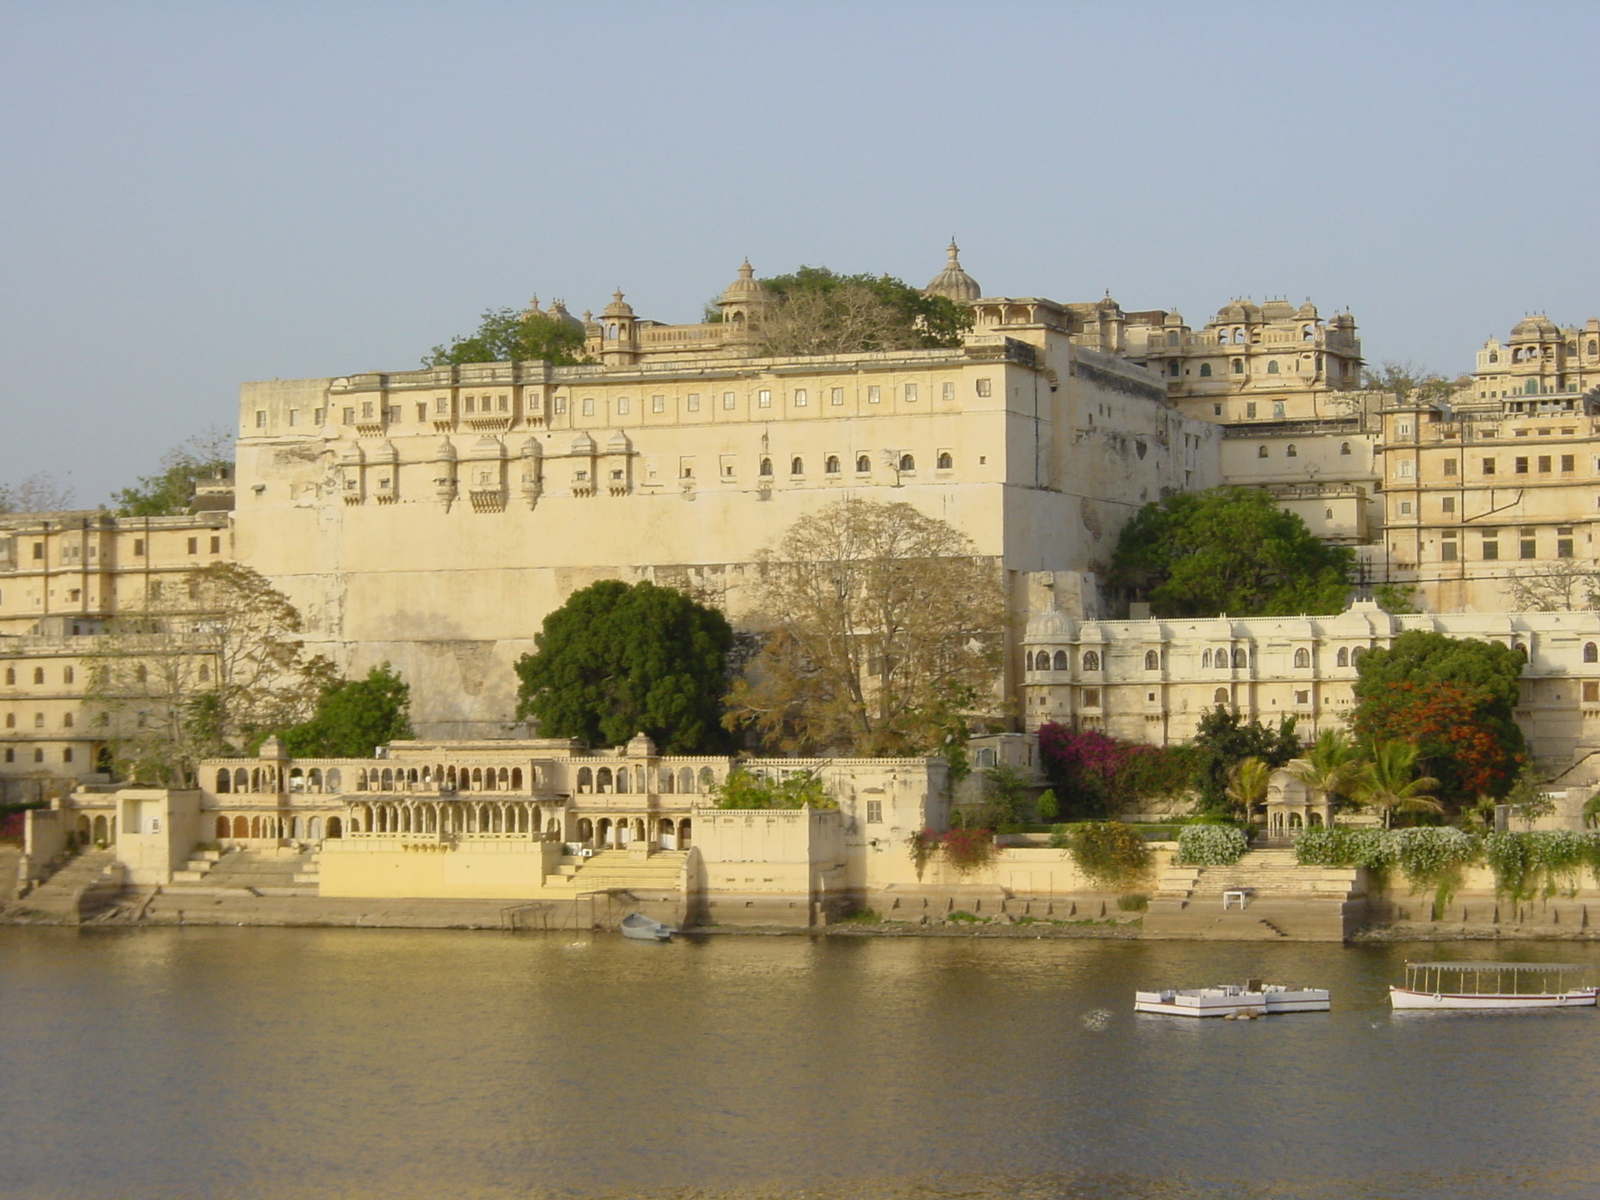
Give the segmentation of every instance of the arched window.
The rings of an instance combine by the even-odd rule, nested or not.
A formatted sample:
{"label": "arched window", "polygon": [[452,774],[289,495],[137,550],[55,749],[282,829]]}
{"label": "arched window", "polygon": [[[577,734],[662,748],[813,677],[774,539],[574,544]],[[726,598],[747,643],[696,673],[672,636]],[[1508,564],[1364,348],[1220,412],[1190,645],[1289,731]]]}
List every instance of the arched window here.
{"label": "arched window", "polygon": [[72,684],[75,680],[75,676],[74,669],[68,665],[63,672],[63,682],[67,684]]}
{"label": "arched window", "polygon": [[1333,510],[1331,508],[1325,508],[1325,520],[1329,521],[1333,521]]}
{"label": "arched window", "polygon": [[1583,662],[1590,663],[1600,662],[1600,646],[1593,642],[1587,642],[1583,648]]}
{"label": "arched window", "polygon": [[1201,669],[1210,669],[1212,665],[1212,651],[1208,648],[1203,651],[1201,662]]}
{"label": "arched window", "polygon": [[222,769],[217,772],[215,790],[217,794],[228,794],[231,790],[231,772],[227,769]]}
{"label": "arched window", "polygon": [[1310,325],[1303,326],[1302,335],[1302,341],[1310,341],[1314,340],[1314,327]]}
{"label": "arched window", "polygon": [[1227,344],[1228,340],[1228,332],[1225,330],[1219,330],[1217,340],[1219,344]]}
{"label": "arched window", "polygon": [[1069,662],[1068,657],[1065,651],[1056,651],[1054,657],[1053,670],[1062,671],[1067,671],[1069,668]]}
{"label": "arched window", "polygon": [[1236,328],[1233,332],[1233,342],[1236,344],[1242,344],[1244,341],[1244,332],[1242,328]]}
{"label": "arched window", "polygon": [[1241,647],[1236,647],[1233,652],[1232,661],[1234,668],[1245,668],[1248,664],[1248,658],[1245,649]]}
{"label": "arched window", "polygon": [[1336,656],[1336,666],[1341,667],[1347,667],[1349,664],[1349,652],[1347,647],[1342,647],[1338,649]]}
{"label": "arched window", "polygon": [[1204,378],[1211,377],[1213,373],[1211,364],[1208,362],[1201,364],[1199,371],[1200,377]]}
{"label": "arched window", "polygon": [[589,767],[584,767],[579,769],[577,784],[579,793],[593,792],[593,772]]}
{"label": "arched window", "polygon": [[1230,653],[1227,647],[1218,647],[1215,652],[1214,661],[1215,666],[1219,669],[1227,669],[1230,663]]}
{"label": "arched window", "polygon": [[870,459],[868,455],[862,454],[857,457],[855,470],[859,473],[869,473],[871,469]]}
{"label": "arched window", "polygon": [[1499,356],[1497,352],[1490,352],[1488,356],[1488,362],[1493,363],[1497,363],[1499,360]]}
{"label": "arched window", "polygon": [[707,791],[715,784],[715,776],[710,766],[700,768],[698,781],[702,792]]}
{"label": "arched window", "polygon": [[1267,369],[1267,373],[1272,374],[1279,374],[1280,372],[1279,361],[1274,359],[1269,361]]}
{"label": "arched window", "polygon": [[1146,670],[1157,670],[1159,667],[1159,655],[1155,650],[1146,651],[1144,664]]}
{"label": "arched window", "polygon": [[953,456],[948,452],[940,452],[936,461],[936,469],[943,470],[948,470],[953,469]]}
{"label": "arched window", "polygon": [[1346,456],[1351,454],[1350,442],[1342,442],[1340,449],[1340,454]]}
{"label": "arched window", "polygon": [[613,784],[611,768],[602,767],[596,772],[596,790],[600,793],[611,793]]}
{"label": "arched window", "polygon": [[1262,444],[1258,446],[1257,457],[1263,459],[1269,457],[1268,445]]}
{"label": "arched window", "polygon": [[1304,647],[1296,649],[1294,656],[1294,668],[1309,668],[1310,664],[1310,655],[1308,650]]}
{"label": "arched window", "polygon": [[1215,690],[1213,698],[1215,704],[1220,706],[1228,704],[1229,699],[1228,689],[1220,687]]}
{"label": "arched window", "polygon": [[1350,662],[1352,667],[1356,666],[1360,658],[1365,652],[1365,647],[1358,647],[1351,649]]}
{"label": "arched window", "polygon": [[1298,456],[1297,448],[1295,444],[1288,444],[1286,451],[1286,457],[1292,458]]}
{"label": "arched window", "polygon": [[840,461],[837,456],[829,455],[825,461],[825,473],[830,474],[839,474],[841,469]]}
{"label": "arched window", "polygon": [[1028,650],[1025,654],[1025,670],[1031,672],[1036,669],[1034,652]]}
{"label": "arched window", "polygon": [[16,673],[15,668],[6,668],[5,681],[7,685],[15,685],[16,681]]}
{"label": "arched window", "polygon": [[1172,377],[1177,377],[1180,373],[1180,364],[1178,360],[1173,360],[1168,363],[1168,375]]}
{"label": "arched window", "polygon": [[1243,359],[1236,358],[1231,360],[1231,371],[1235,374],[1244,374],[1244,364]]}
{"label": "arched window", "polygon": [[42,685],[45,681],[45,672],[43,667],[35,667],[33,682]]}
{"label": "arched window", "polygon": [[62,724],[64,728],[72,728],[74,724],[74,717],[72,713],[69,712],[63,715]]}
{"label": "arched window", "polygon": [[523,775],[522,768],[516,767],[511,770],[510,775],[510,786],[511,790],[520,791],[523,787]]}
{"label": "arched window", "polygon": [[770,458],[763,458],[760,460],[759,475],[770,477],[773,473],[772,462]]}
{"label": "arched window", "polygon": [[1096,651],[1088,650],[1083,653],[1082,658],[1082,669],[1087,672],[1093,671],[1096,672],[1100,670],[1100,656]]}
{"label": "arched window", "polygon": [[913,455],[907,453],[900,456],[898,469],[903,472],[911,472],[915,471],[915,461]]}
{"label": "arched window", "polygon": [[803,461],[801,457],[794,457],[791,461],[791,475],[795,476],[804,475],[804,470]]}

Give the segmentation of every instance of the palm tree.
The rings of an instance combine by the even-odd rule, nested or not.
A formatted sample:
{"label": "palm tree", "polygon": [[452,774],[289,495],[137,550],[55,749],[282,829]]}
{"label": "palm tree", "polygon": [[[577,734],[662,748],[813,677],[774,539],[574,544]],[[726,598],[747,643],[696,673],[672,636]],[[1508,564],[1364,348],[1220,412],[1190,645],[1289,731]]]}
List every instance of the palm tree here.
{"label": "palm tree", "polygon": [[1303,757],[1292,760],[1286,767],[1290,774],[1310,790],[1330,799],[1345,794],[1352,785],[1359,768],[1355,748],[1342,730],[1325,728]]}
{"label": "palm tree", "polygon": [[1414,744],[1398,740],[1375,741],[1355,781],[1355,793],[1359,803],[1380,811],[1385,829],[1390,826],[1393,814],[1397,812],[1443,812],[1443,804],[1427,791],[1440,782],[1432,777],[1415,775],[1418,750]]}
{"label": "palm tree", "polygon": [[1225,794],[1234,804],[1242,808],[1244,816],[1248,820],[1252,806],[1262,803],[1266,797],[1271,769],[1261,758],[1247,757],[1237,762],[1230,772]]}

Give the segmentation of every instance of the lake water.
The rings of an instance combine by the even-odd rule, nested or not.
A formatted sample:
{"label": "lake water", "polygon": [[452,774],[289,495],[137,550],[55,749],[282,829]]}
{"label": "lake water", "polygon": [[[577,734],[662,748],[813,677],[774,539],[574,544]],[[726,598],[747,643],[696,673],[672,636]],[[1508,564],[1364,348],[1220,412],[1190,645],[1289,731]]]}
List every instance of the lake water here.
{"label": "lake water", "polygon": [[[1505,1015],[1389,1014],[1384,989],[1406,956],[1600,960],[1600,949],[1575,945],[1383,947],[1030,940],[725,937],[660,946],[567,935],[196,928],[99,931],[0,927],[0,1195],[35,1200],[649,1198],[754,1200],[758,1197],[1319,1200],[1600,1196],[1600,1015],[1593,1010]],[[1134,1016],[1134,987],[1238,981],[1249,975],[1332,988],[1335,1011],[1243,1023]]]}

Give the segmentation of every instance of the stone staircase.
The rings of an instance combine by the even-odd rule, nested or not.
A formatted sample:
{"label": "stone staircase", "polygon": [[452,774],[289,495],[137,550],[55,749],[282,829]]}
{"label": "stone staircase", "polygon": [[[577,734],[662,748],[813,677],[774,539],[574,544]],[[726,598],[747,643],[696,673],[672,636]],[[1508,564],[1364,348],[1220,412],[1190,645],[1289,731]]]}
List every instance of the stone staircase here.
{"label": "stone staircase", "polygon": [[681,887],[682,874],[688,851],[658,851],[646,857],[626,850],[600,850],[590,857],[562,856],[556,873],[544,878],[545,890],[555,889],[573,895],[583,892],[622,889],[641,894],[678,893]]}
{"label": "stone staircase", "polygon": [[224,897],[237,896],[274,897],[318,896],[318,853],[288,847],[201,852],[189,860],[185,869],[174,872],[174,881],[160,889],[164,896]]}
{"label": "stone staircase", "polygon": [[[1273,848],[1248,851],[1236,864],[1223,867],[1170,867],[1163,871],[1143,923],[1145,936],[1196,939],[1342,941],[1357,929],[1366,913],[1366,901],[1358,870],[1297,865],[1292,850]],[[1242,910],[1235,903],[1223,911],[1224,891],[1248,889],[1246,904]]]}
{"label": "stone staircase", "polygon": [[112,850],[88,851],[68,859],[55,873],[19,901],[20,908],[77,923],[87,919],[114,902],[124,889],[123,877]]}

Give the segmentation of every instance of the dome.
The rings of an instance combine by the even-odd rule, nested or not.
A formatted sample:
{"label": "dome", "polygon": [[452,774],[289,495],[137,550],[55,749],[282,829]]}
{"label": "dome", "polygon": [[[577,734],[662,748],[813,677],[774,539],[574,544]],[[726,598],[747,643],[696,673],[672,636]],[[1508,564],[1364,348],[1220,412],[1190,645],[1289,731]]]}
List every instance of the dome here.
{"label": "dome", "polygon": [[1183,318],[1177,310],[1173,310],[1166,313],[1163,319],[1163,326],[1169,328],[1178,328],[1183,326]]}
{"label": "dome", "polygon": [[543,453],[541,444],[537,438],[531,436],[522,443],[520,454],[525,458],[541,458]]}
{"label": "dome", "polygon": [[628,757],[654,757],[657,752],[657,747],[647,734],[641,731],[634,736],[626,745],[625,752]]}
{"label": "dome", "polygon": [[978,299],[981,294],[981,287],[960,265],[958,257],[959,248],[953,238],[947,249],[947,262],[943,270],[931,280],[923,290],[924,295],[945,297],[957,303],[969,303]]}
{"label": "dome", "polygon": [[450,439],[446,436],[436,448],[435,461],[455,461],[457,457],[457,451]]}
{"label": "dome", "polygon": [[1069,640],[1072,633],[1072,623],[1068,617],[1057,609],[1052,603],[1051,607],[1030,617],[1024,639],[1024,643],[1052,642]]}
{"label": "dome", "polygon": [[395,446],[390,441],[386,440],[374,449],[369,460],[374,463],[396,463],[398,459],[398,454]]}
{"label": "dome", "polygon": [[1293,307],[1283,299],[1267,301],[1261,308],[1261,314],[1265,319],[1274,321],[1291,319],[1295,316]]}
{"label": "dome", "polygon": [[561,299],[555,299],[544,315],[549,319],[579,331],[584,329],[584,323],[570,313]]}
{"label": "dome", "polygon": [[578,455],[593,455],[596,450],[596,444],[592,437],[586,432],[580,431],[572,440],[570,446],[570,453]]}
{"label": "dome", "polygon": [[1552,338],[1560,336],[1560,330],[1548,318],[1542,315],[1526,317],[1512,328],[1511,335],[1512,340],[1527,339]]}
{"label": "dome", "polygon": [[1307,300],[1296,313],[1296,318],[1300,320],[1314,320],[1318,319],[1318,312],[1314,304]]}
{"label": "dome", "polygon": [[634,311],[624,299],[624,295],[619,288],[613,294],[612,301],[602,311],[602,317],[611,318],[634,318]]}
{"label": "dome", "polygon": [[724,291],[719,299],[719,303],[735,303],[766,300],[767,296],[766,290],[762,284],[754,278],[752,267],[747,258],[739,266],[737,277]]}
{"label": "dome", "polygon": [[611,453],[629,453],[632,448],[631,441],[623,430],[619,429],[608,439],[607,450]]}

